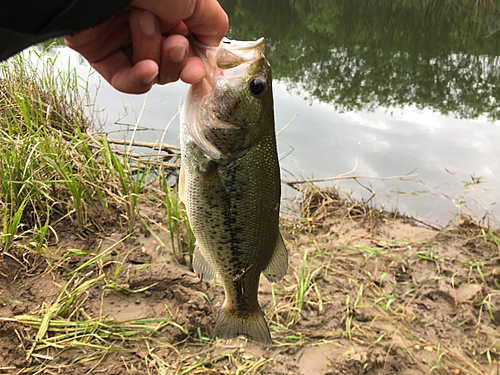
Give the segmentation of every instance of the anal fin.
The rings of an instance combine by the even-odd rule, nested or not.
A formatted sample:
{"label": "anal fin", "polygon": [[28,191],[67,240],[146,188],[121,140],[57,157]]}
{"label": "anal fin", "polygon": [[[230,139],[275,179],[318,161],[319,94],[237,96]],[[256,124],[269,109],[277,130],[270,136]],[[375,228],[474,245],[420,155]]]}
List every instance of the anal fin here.
{"label": "anal fin", "polygon": [[281,280],[286,274],[288,270],[288,253],[282,237],[280,232],[278,235],[278,239],[274,250],[273,255],[269,263],[263,272],[266,278],[271,282],[276,282]]}
{"label": "anal fin", "polygon": [[196,242],[193,257],[193,266],[194,272],[201,276],[204,281],[209,282],[213,282],[217,274],[213,268],[208,262],[205,257],[198,244]]}

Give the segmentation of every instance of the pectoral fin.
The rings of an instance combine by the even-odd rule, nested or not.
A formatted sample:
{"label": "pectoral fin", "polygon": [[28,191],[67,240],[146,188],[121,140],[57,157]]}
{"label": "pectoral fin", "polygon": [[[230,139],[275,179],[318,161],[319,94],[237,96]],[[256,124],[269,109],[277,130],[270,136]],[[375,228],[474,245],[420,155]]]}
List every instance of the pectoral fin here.
{"label": "pectoral fin", "polygon": [[288,255],[286,247],[282,238],[281,233],[279,233],[277,243],[271,260],[266,268],[263,272],[266,278],[271,282],[275,282],[279,281],[286,275],[288,268]]}
{"label": "pectoral fin", "polygon": [[179,187],[178,185],[179,198],[184,204],[186,203],[185,198],[185,178],[186,178],[184,169],[181,163],[181,166],[179,174]]}
{"label": "pectoral fin", "polygon": [[217,274],[213,268],[206,259],[199,246],[198,243],[196,243],[193,255],[193,266],[194,272],[201,276],[204,281],[209,282],[213,282]]}

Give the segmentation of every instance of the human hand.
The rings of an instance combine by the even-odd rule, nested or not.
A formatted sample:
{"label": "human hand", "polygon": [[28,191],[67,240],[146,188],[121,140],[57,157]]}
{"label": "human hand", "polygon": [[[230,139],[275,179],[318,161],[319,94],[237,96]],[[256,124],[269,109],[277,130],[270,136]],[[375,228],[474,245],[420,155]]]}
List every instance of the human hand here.
{"label": "human hand", "polygon": [[228,29],[228,21],[227,16],[216,0],[133,0],[127,9],[114,15],[109,19],[96,27],[65,38],[66,45],[78,52],[116,89],[123,92],[139,94],[147,92],[155,83],[162,84],[176,81],[180,78],[187,83],[197,82],[205,76],[206,70],[202,61],[192,53],[187,36],[189,30],[203,43],[214,46],[218,45]]}

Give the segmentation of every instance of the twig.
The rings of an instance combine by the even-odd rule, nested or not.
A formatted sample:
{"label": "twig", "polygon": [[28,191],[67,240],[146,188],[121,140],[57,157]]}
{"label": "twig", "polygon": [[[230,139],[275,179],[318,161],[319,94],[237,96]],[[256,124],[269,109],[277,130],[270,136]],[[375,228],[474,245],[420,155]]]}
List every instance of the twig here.
{"label": "twig", "polygon": [[130,166],[134,168],[147,169],[147,166],[144,165],[145,163],[148,164],[162,165],[165,169],[176,170],[180,168],[180,166],[179,165],[167,162],[162,162],[161,160],[141,161],[141,163],[138,162],[138,159],[134,158],[130,158],[132,162],[131,161]]}
{"label": "twig", "polygon": [[358,164],[358,159],[355,160],[355,165],[351,171],[338,175],[337,177],[341,177],[349,175],[352,173],[354,173],[356,171]]}
{"label": "twig", "polygon": [[[151,142],[136,141],[130,142],[130,140],[123,140],[119,139],[107,138],[107,142],[111,144],[127,145],[132,144],[132,146],[143,147],[151,148],[156,149],[168,151],[176,150],[180,150],[180,147],[163,143]],[[97,139],[90,135],[85,134],[84,137],[89,138],[95,141],[99,141]]]}
{"label": "twig", "polygon": [[282,132],[295,120],[302,110],[303,109],[303,105],[302,108],[300,108],[291,120],[281,129],[276,133],[276,137],[277,136]]}
{"label": "twig", "polygon": [[438,227],[437,227],[424,221],[416,219],[412,217],[409,217],[407,218],[415,222],[419,223],[432,229],[437,231],[441,231],[443,229]]}
{"label": "twig", "polygon": [[124,151],[113,150],[113,153],[117,155],[121,155],[128,156],[131,158],[139,159],[146,159],[146,161],[150,161],[159,160],[171,157],[176,158],[180,157],[180,155],[178,154],[159,154],[159,157],[153,157],[152,154],[146,154],[128,153]]}
{"label": "twig", "polygon": [[[138,162],[140,160],[142,164],[150,164],[163,165],[164,168],[174,170],[179,169],[180,165],[164,161],[161,159],[168,158],[179,158],[180,154],[176,153],[160,154],[161,151],[167,151],[172,152],[171,147],[177,147],[159,143],[161,144],[156,143],[142,142],[135,141],[133,144],[140,147],[158,148],[160,157],[153,159],[151,154],[140,154],[123,151],[113,150],[113,154],[127,156],[130,160]],[[85,138],[94,141],[90,145],[98,148],[101,146],[96,138],[90,135],[84,135]],[[108,139],[108,143],[115,143],[125,145],[129,144],[129,141],[123,140]],[[131,167],[139,167],[140,163],[132,163]]]}
{"label": "twig", "polygon": [[418,176],[418,174],[414,174],[395,176],[386,177],[364,176],[354,175],[356,176],[347,176],[345,172],[344,174],[329,178],[321,179],[303,180],[295,181],[291,181],[281,180],[282,183],[289,185],[294,185],[308,183],[312,183],[330,181],[349,179],[363,179],[384,180],[399,179]]}

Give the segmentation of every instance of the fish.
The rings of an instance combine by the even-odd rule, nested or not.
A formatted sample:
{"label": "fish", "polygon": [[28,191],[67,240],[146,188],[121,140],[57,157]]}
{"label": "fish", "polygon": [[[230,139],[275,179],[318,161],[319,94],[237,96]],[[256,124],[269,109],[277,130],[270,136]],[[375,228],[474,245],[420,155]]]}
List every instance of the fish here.
{"label": "fish", "polygon": [[288,268],[288,253],[279,228],[281,189],[280,170],[276,142],[271,68],[265,54],[265,38],[254,41],[240,41],[224,38],[218,47],[209,47],[195,41],[194,48],[205,64],[208,73],[203,80],[190,86],[180,115],[181,169],[179,176],[179,197],[185,205],[190,225],[196,239],[192,262],[194,271],[206,282],[220,281],[224,289],[225,297],[216,321],[213,335],[221,339],[231,339],[242,336],[252,341],[268,344],[272,343],[270,332],[258,300],[258,289],[261,272],[271,282],[277,282],[286,275]]}

